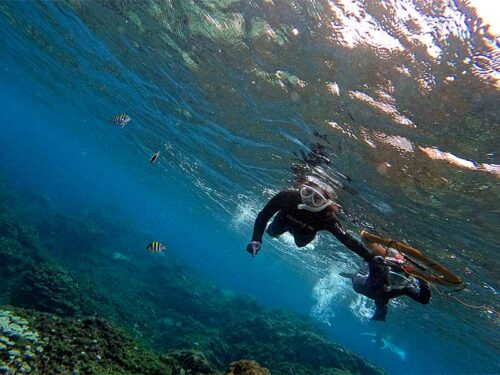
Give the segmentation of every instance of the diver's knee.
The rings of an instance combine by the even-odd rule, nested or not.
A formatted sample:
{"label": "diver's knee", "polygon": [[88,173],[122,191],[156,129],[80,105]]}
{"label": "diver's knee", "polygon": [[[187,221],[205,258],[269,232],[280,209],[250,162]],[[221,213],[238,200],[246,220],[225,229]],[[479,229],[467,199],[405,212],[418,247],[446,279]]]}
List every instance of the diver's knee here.
{"label": "diver's knee", "polygon": [[314,238],[308,238],[306,239],[294,237],[294,241],[297,247],[301,248],[306,246],[311,243]]}
{"label": "diver's knee", "polygon": [[267,234],[272,237],[275,238],[279,237],[282,234],[280,233],[279,233],[270,229],[271,228],[267,228],[266,231]]}

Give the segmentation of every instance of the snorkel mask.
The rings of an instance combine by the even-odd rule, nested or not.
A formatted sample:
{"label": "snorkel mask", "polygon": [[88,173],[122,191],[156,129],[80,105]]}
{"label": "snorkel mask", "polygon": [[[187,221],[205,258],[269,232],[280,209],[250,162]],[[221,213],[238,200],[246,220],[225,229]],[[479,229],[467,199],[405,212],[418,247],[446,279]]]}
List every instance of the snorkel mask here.
{"label": "snorkel mask", "polygon": [[298,209],[304,209],[313,212],[317,212],[321,211],[333,203],[330,199],[325,198],[324,194],[316,188],[306,185],[302,185],[300,189],[300,194],[302,203],[297,206]]}

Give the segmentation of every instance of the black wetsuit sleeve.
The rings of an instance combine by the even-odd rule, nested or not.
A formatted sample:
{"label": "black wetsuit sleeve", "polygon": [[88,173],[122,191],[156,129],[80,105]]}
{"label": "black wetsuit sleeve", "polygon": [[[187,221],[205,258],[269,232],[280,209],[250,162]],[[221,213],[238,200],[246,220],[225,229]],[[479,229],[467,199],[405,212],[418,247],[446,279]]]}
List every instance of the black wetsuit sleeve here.
{"label": "black wetsuit sleeve", "polygon": [[342,244],[368,262],[371,260],[371,255],[368,249],[367,249],[356,239],[350,234],[346,232],[338,222],[334,219],[332,219],[325,229],[334,235]]}
{"label": "black wetsuit sleeve", "polygon": [[401,290],[392,290],[389,294],[389,298],[394,298],[403,295],[405,295],[418,302],[422,304],[428,304],[430,300],[431,295],[430,286],[428,283],[418,279],[419,287],[411,286],[405,288]]}
{"label": "black wetsuit sleeve", "polygon": [[289,200],[290,194],[294,194],[288,191],[284,191],[277,194],[273,197],[259,213],[255,221],[253,234],[252,237],[252,241],[257,241],[262,242],[262,237],[265,230],[268,222],[274,214],[275,214],[280,210],[287,207],[287,203]]}

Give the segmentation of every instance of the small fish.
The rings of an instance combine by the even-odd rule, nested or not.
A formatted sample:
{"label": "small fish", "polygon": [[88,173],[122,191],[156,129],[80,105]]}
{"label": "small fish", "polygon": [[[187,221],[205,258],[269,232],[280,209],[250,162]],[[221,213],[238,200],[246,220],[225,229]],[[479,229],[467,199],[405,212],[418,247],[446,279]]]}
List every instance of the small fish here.
{"label": "small fish", "polygon": [[165,250],[166,250],[166,246],[157,241],[153,241],[145,248],[151,252],[161,252]]}
{"label": "small fish", "polygon": [[111,119],[110,122],[114,124],[120,125],[122,128],[130,122],[131,120],[130,116],[129,116],[126,114],[119,114]]}
{"label": "small fish", "polygon": [[160,155],[160,151],[158,151],[152,155],[149,160],[151,162],[149,163],[154,163],[158,158]]}

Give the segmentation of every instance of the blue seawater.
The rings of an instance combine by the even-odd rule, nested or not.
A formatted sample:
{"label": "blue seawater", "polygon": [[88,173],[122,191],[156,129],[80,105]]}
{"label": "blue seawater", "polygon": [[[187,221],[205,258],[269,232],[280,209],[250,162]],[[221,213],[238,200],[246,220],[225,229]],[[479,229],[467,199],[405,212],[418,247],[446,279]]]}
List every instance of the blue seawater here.
{"label": "blue seawater", "polygon": [[[129,2],[71,0],[64,2],[0,1],[0,164],[2,176],[16,189],[27,189],[49,198],[61,211],[74,216],[93,208],[115,210],[124,222],[167,244],[169,252],[221,288],[255,297],[260,304],[287,309],[316,318],[333,340],[394,374],[427,374],[500,373],[498,302],[499,176],[499,39],[484,27],[472,8],[462,2],[386,1],[159,1]],[[466,283],[466,289],[449,295],[434,293],[431,303],[423,307],[403,298],[391,304],[387,323],[370,322],[372,304],[354,293],[338,272],[361,268],[361,261],[325,232],[311,245],[299,251],[286,235],[278,240],[265,237],[262,252],[253,259],[244,250],[251,237],[255,216],[272,195],[306,176],[332,185],[343,208],[341,223],[355,234],[364,228],[406,240],[458,274]],[[133,119],[124,129],[109,123],[110,118],[124,112]],[[156,151],[162,151],[157,163],[150,164],[148,158]],[[126,255],[144,248],[116,249]],[[383,338],[383,347],[375,342],[376,334]]]}

